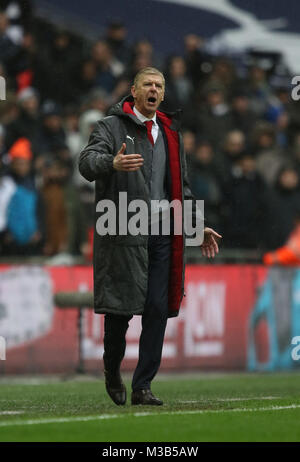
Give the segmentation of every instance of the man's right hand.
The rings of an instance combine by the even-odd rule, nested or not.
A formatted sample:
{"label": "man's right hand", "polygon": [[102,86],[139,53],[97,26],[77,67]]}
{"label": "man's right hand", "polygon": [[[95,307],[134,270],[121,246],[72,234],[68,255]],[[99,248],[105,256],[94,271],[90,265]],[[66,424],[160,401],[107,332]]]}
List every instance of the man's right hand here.
{"label": "man's right hand", "polygon": [[124,153],[126,149],[126,144],[124,143],[123,142],[122,146],[115,157],[114,156],[113,165],[114,169],[118,170],[119,171],[128,171],[128,172],[137,170],[142,166],[144,161],[143,157],[139,154],[129,154],[125,155]]}

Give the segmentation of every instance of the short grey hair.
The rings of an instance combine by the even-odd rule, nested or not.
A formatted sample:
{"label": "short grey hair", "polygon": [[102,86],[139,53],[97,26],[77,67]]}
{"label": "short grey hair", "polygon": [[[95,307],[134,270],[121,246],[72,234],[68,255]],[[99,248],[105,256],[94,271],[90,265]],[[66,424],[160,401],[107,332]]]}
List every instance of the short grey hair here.
{"label": "short grey hair", "polygon": [[146,67],[142,69],[135,75],[135,76],[133,84],[136,87],[138,84],[138,82],[143,75],[153,74],[158,75],[162,78],[163,83],[163,87],[165,87],[165,79],[163,74],[157,68],[151,67]]}

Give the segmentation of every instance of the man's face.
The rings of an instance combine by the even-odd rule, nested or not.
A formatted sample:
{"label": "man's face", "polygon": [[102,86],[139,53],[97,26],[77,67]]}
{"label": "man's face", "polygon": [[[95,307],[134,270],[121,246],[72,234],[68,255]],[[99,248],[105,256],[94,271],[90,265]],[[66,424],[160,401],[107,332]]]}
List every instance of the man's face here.
{"label": "man's face", "polygon": [[60,116],[55,114],[52,114],[45,117],[44,122],[44,124],[50,131],[55,132],[59,131],[62,125],[62,120]]}
{"label": "man's face", "polygon": [[22,102],[22,106],[25,111],[30,114],[36,114],[38,109],[39,104],[38,100],[36,96],[31,96],[31,97]]}
{"label": "man's face", "polygon": [[22,178],[27,176],[30,172],[31,168],[31,160],[27,159],[19,158],[14,158],[11,164],[11,167],[13,171],[17,176]]}
{"label": "man's face", "polygon": [[160,104],[163,100],[164,96],[164,85],[163,80],[161,76],[157,74],[146,74],[141,76],[137,83],[137,86],[133,85],[131,89],[132,96],[134,97],[135,102],[135,106],[139,112],[141,112],[145,117],[152,118]]}

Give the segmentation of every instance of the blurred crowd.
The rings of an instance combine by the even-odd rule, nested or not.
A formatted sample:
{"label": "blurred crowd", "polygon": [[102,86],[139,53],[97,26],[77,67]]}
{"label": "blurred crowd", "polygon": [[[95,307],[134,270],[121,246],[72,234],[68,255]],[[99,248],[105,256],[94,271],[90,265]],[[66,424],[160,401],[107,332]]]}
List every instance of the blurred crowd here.
{"label": "blurred crowd", "polygon": [[78,154],[86,144],[97,121],[104,117],[111,106],[129,93],[133,78],[137,71],[146,66],[154,66],[163,71],[166,79],[166,94],[162,109],[169,111],[182,108],[182,129],[191,188],[197,199],[204,199],[207,222],[223,236],[222,246],[230,248],[272,250],[284,244],[300,218],[300,105],[291,99],[291,77],[287,71],[279,74],[276,57],[267,59],[252,53],[243,64],[231,56],[212,56],[207,50],[205,39],[192,33],[184,37],[182,55],[161,56],[149,39],[141,38],[135,43],[128,43],[126,25],[118,21],[110,23],[98,40],[92,42],[67,30],[59,29],[34,17],[30,1],[21,1],[1,1],[0,24],[0,74],[6,79],[6,100],[0,102],[0,252],[2,256],[21,255],[39,255],[52,256],[62,253],[89,256],[91,252],[91,232],[94,215],[94,186],[83,179],[77,169]]}

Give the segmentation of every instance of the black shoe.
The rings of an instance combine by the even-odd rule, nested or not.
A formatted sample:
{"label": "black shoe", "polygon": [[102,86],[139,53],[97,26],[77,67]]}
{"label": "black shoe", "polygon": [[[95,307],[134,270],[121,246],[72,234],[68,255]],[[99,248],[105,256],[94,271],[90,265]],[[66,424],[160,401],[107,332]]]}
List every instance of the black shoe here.
{"label": "black shoe", "polygon": [[143,390],[133,391],[131,397],[131,404],[134,405],[163,405],[163,401],[155,397],[152,393],[150,389],[141,389]]}
{"label": "black shoe", "polygon": [[115,404],[119,405],[123,405],[126,403],[126,399],[127,395],[126,392],[126,388],[121,378],[120,372],[113,373],[109,371],[104,370],[106,391]]}

